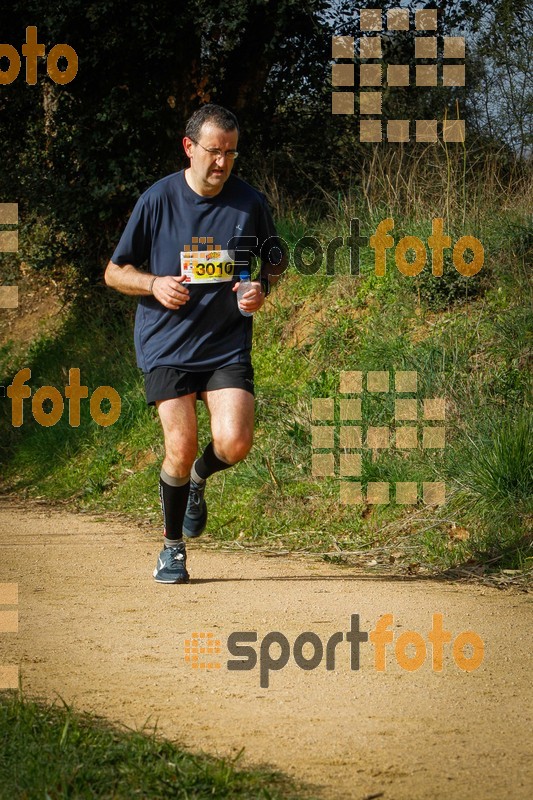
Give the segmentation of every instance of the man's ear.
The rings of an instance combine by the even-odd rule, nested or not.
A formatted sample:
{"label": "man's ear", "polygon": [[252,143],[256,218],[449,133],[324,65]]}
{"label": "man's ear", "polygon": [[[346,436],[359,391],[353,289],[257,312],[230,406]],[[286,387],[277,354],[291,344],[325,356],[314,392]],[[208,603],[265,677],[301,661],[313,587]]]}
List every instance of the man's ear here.
{"label": "man's ear", "polygon": [[191,139],[188,137],[184,136],[182,142],[185,152],[188,158],[192,158],[192,147],[193,143]]}

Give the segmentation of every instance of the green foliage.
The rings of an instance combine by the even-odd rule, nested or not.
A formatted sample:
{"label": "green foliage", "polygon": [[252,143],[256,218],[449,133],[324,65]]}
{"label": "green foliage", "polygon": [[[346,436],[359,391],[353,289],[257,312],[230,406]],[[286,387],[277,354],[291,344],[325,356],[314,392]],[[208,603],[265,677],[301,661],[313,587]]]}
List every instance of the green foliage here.
{"label": "green foliage", "polygon": [[[155,180],[186,165],[180,141],[186,119],[203,102],[214,101],[232,108],[241,119],[241,156],[235,170],[264,188],[277,212],[285,212],[289,197],[319,211],[346,192],[368,197],[376,155],[398,157],[392,172],[402,175],[440,150],[413,141],[408,148],[386,142],[377,146],[359,143],[354,117],[331,114],[331,35],[354,32],[353,4],[337,3],[333,12],[326,0],[285,0],[224,3],[192,0],[176,9],[175,1],[162,0],[153,7],[139,0],[87,4],[81,0],[65,0],[60,7],[49,2],[14,0],[2,21],[3,40],[21,48],[25,26],[37,24],[39,39],[48,51],[56,43],[68,43],[79,53],[79,71],[73,82],[61,87],[47,78],[44,61],[40,59],[37,86],[27,86],[22,76],[0,90],[0,130],[4,151],[0,166],[1,200],[19,201],[21,221],[21,259],[32,268],[52,270],[67,264],[72,291],[85,279],[97,281],[137,196]],[[385,111],[394,118],[443,118],[446,109],[455,117],[455,103],[463,90],[440,86],[423,92],[385,90]],[[484,0],[468,4],[451,0],[440,5],[439,33],[451,32],[458,25],[478,26],[491,5]],[[401,33],[387,37],[385,60],[407,63],[412,57],[412,38]],[[506,17],[507,41],[524,11],[520,3]],[[501,161],[513,168],[513,147],[502,152]],[[461,292],[459,283],[447,293],[453,301]],[[481,184],[478,169],[471,184]],[[499,173],[495,182],[506,183]]]}
{"label": "green foliage", "polygon": [[515,568],[520,567],[526,558],[530,558],[533,538],[533,422],[531,414],[526,408],[503,411],[494,407],[486,416],[472,420],[463,435],[462,446],[450,455],[449,464],[453,478],[459,489],[453,500],[452,507],[459,510],[462,517],[475,532],[472,545],[483,560],[493,559]]}
{"label": "green foliage", "polygon": [[77,275],[71,277],[75,285],[83,276],[95,281],[112,252],[125,217],[139,194],[158,178],[185,165],[181,141],[185,120],[201,103],[211,100],[237,110],[243,127],[243,170],[247,171],[247,154],[254,153],[251,144],[257,136],[259,149],[266,147],[260,136],[264,117],[257,118],[250,105],[263,96],[267,115],[272,114],[278,99],[273,89],[267,91],[266,84],[274,65],[282,63],[285,71],[306,60],[304,42],[323,37],[316,18],[325,7],[325,0],[287,0],[267,4],[260,0],[227,4],[194,0],[177,9],[174,1],[163,0],[152,7],[138,0],[88,4],[79,0],[67,0],[59,7],[48,2],[15,2],[2,22],[2,39],[21,48],[26,25],[37,25],[39,41],[49,50],[55,43],[66,43],[75,48],[79,59],[78,75],[66,86],[55,85],[46,74],[44,61],[40,61],[37,86],[27,86],[22,75],[0,91],[0,129],[4,149],[0,167],[1,200],[19,201],[22,242],[20,257],[34,269],[75,263]]}
{"label": "green foliage", "polygon": [[129,800],[135,796],[159,800],[167,799],[198,800],[211,797],[274,800],[302,797],[279,773],[239,769],[238,763],[239,754],[233,761],[193,754],[160,737],[156,730],[134,731],[114,727],[103,719],[79,713],[69,706],[47,705],[27,699],[20,695],[5,692],[0,695],[0,799],[7,800],[18,798],[97,798]]}
{"label": "green foliage", "polygon": [[[480,222],[479,234],[487,250],[487,271],[482,295],[456,303],[448,298],[439,312],[392,263],[383,279],[374,274],[371,251],[361,250],[361,275],[346,274],[302,276],[290,269],[255,320],[256,416],[255,444],[248,458],[233,469],[213,476],[209,481],[210,535],[214,540],[264,544],[324,553],[341,545],[346,550],[360,550],[394,540],[394,530],[404,531],[395,546],[439,568],[482,553],[499,566],[520,564],[529,551],[527,532],[531,512],[525,500],[530,478],[523,408],[530,402],[531,312],[525,300],[529,293],[527,276],[516,257],[525,258],[523,225],[518,211]],[[144,518],[159,530],[160,510],[155,486],[163,452],[161,431],[155,410],[145,406],[141,375],[135,367],[132,349],[133,302],[106,290],[94,289],[74,304],[56,336],[38,340],[16,365],[8,342],[0,353],[0,382],[7,384],[20,366],[32,367],[32,388],[45,384],[64,387],[70,366],[78,366],[90,392],[103,383],[115,387],[122,398],[122,415],[111,428],[99,428],[85,409],[79,429],[69,427],[67,414],[52,428],[43,428],[32,421],[29,401],[25,401],[25,424],[17,431],[9,425],[9,403],[0,404],[2,478],[6,487],[70,500],[82,507],[119,510]],[[418,371],[418,398],[447,396],[446,450],[381,451],[376,459],[364,452],[363,490],[368,480],[403,481],[446,481],[448,502],[442,509],[388,505],[361,508],[339,504],[338,478],[321,479],[311,476],[311,399],[339,395],[339,370],[400,370]],[[372,424],[396,428],[393,397],[364,394],[363,415]],[[397,218],[395,236],[411,232],[427,240],[429,223]],[[467,527],[471,538],[449,548],[447,538],[451,522]],[[289,242],[299,237],[303,225],[294,214],[279,225]],[[199,438],[202,449],[210,439],[208,415],[200,402]],[[326,241],[332,230],[332,220],[312,228],[321,241]],[[362,230],[369,231],[374,223],[365,220]],[[339,217],[335,227],[340,231],[346,222]],[[466,220],[466,230],[476,231],[474,224]]]}
{"label": "green foliage", "polygon": [[483,439],[478,443],[472,441],[467,467],[462,471],[462,482],[470,492],[478,497],[478,503],[491,513],[509,520],[515,517],[523,517],[533,512],[533,420],[525,409],[507,416],[502,419],[495,415],[490,418],[490,426]]}
{"label": "green foliage", "polygon": [[443,276],[437,277],[426,271],[423,276],[418,276],[413,283],[413,289],[429,308],[435,311],[444,310],[453,305],[462,304],[474,299],[480,295],[490,279],[487,275],[487,270],[474,276],[464,276],[455,269],[450,252],[446,252],[444,258]]}

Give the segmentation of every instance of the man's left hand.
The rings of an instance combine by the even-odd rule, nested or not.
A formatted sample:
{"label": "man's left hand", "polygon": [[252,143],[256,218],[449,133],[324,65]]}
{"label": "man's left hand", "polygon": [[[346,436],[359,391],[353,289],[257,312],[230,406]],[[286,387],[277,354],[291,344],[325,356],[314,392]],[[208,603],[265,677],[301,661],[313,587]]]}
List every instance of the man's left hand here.
{"label": "man's left hand", "polygon": [[[251,281],[252,287],[240,298],[239,303],[240,307],[244,310],[252,313],[260,309],[263,305],[265,301],[265,294],[262,292],[261,281]],[[240,283],[238,281],[232,288],[235,293],[238,289]]]}

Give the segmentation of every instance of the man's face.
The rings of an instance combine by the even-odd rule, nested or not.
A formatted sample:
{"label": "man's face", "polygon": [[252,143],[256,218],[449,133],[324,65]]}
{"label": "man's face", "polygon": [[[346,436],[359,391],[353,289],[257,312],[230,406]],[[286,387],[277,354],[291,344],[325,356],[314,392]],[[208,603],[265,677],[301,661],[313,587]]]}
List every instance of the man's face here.
{"label": "man's face", "polygon": [[190,160],[190,168],[194,184],[204,195],[215,195],[219,193],[230,174],[233,167],[234,159],[230,156],[217,156],[205,150],[217,150],[223,153],[237,150],[238,134],[237,130],[225,131],[207,121],[202,127],[196,143],[188,137],[184,137],[183,142],[185,151]]}

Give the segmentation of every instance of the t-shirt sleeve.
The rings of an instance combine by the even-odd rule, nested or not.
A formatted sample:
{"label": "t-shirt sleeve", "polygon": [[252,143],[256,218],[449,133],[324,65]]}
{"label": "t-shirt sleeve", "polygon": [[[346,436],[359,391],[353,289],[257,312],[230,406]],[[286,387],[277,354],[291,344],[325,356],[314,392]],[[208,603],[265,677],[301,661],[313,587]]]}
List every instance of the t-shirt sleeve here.
{"label": "t-shirt sleeve", "polygon": [[142,197],[139,197],[113,255],[111,261],[120,266],[131,264],[136,267],[140,267],[150,256],[152,240],[149,211]]}

